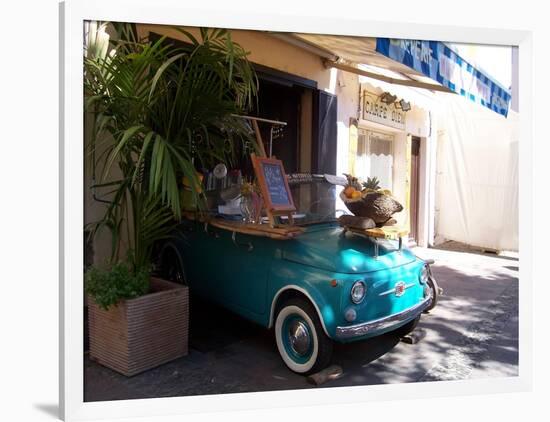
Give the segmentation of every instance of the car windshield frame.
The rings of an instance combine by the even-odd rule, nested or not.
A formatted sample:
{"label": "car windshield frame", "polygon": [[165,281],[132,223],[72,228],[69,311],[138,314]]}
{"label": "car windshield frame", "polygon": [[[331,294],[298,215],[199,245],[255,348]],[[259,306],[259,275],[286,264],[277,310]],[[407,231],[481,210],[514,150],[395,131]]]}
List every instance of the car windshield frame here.
{"label": "car windshield frame", "polygon": [[311,225],[332,223],[336,222],[339,215],[346,214],[351,214],[347,209],[340,197],[340,193],[344,188],[342,185],[330,183],[325,176],[321,175],[297,174],[292,174],[288,176],[289,186],[292,194],[296,210],[294,217],[294,224],[300,226],[307,226]]}

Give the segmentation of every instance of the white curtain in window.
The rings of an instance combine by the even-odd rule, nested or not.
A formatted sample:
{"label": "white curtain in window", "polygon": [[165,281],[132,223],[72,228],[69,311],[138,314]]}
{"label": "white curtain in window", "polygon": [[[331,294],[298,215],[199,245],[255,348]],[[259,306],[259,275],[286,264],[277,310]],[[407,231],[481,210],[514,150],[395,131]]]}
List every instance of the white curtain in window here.
{"label": "white curtain in window", "polygon": [[356,176],[365,181],[369,177],[377,177],[380,182],[380,187],[384,189],[392,189],[393,145],[393,136],[360,129],[358,135],[358,141],[356,163]]}
{"label": "white curtain in window", "polygon": [[392,173],[393,157],[390,155],[370,155],[371,178],[373,176],[378,177],[380,188],[392,190]]}
{"label": "white curtain in window", "polygon": [[369,144],[368,158],[370,163],[370,177],[376,177],[380,182],[380,187],[384,189],[388,189],[392,190],[392,176],[393,160],[392,147],[393,137],[387,135],[379,134],[375,132],[369,132]]}

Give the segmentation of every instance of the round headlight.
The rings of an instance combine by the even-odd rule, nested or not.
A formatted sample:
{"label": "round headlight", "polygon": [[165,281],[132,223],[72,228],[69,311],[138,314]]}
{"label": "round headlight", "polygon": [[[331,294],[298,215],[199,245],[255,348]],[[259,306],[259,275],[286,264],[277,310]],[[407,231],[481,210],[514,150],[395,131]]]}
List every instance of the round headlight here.
{"label": "round headlight", "polygon": [[366,294],[367,289],[365,283],[362,281],[356,281],[353,285],[351,289],[351,300],[353,303],[358,304],[363,301],[364,298]]}
{"label": "round headlight", "polygon": [[422,268],[420,276],[420,282],[423,284],[427,283],[428,281],[429,274],[427,265],[424,265]]}

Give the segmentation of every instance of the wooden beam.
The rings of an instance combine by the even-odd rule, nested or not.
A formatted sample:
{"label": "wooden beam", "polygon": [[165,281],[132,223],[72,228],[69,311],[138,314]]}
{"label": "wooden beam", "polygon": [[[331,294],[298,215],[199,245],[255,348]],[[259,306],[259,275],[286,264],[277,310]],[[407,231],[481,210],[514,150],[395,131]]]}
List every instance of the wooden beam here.
{"label": "wooden beam", "polygon": [[267,157],[261,135],[257,121],[258,120],[252,120],[252,125],[254,129],[256,137],[257,146],[259,150],[259,155],[262,157]]}
{"label": "wooden beam", "polygon": [[443,86],[412,80],[406,80],[398,79],[363,70],[352,66],[327,60],[323,60],[324,67],[333,67],[345,71],[378,80],[393,84],[425,89],[449,93],[454,93],[450,90]]}

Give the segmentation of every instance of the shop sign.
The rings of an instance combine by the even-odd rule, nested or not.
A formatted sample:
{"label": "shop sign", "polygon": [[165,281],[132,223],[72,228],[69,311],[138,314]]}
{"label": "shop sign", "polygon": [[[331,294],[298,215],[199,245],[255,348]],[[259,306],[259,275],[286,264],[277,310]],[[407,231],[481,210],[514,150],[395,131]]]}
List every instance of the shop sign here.
{"label": "shop sign", "polygon": [[398,129],[405,130],[405,125],[406,113],[396,107],[392,104],[386,104],[379,100],[380,96],[374,93],[364,90],[363,89],[362,114],[362,119],[368,121],[375,122],[380,124]]}

